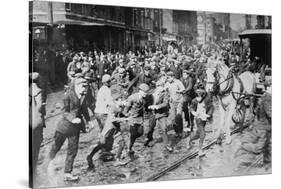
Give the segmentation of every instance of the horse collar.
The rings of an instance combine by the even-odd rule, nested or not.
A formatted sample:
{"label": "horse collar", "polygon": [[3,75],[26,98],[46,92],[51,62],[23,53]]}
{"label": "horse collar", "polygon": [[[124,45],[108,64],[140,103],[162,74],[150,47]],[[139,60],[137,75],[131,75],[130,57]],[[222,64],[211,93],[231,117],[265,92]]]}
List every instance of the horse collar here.
{"label": "horse collar", "polygon": [[222,97],[223,97],[229,94],[233,88],[234,84],[234,76],[230,71],[227,77],[224,81],[219,84],[219,88],[221,83],[222,85],[222,83],[227,81],[227,85],[224,91],[219,91],[218,95]]}

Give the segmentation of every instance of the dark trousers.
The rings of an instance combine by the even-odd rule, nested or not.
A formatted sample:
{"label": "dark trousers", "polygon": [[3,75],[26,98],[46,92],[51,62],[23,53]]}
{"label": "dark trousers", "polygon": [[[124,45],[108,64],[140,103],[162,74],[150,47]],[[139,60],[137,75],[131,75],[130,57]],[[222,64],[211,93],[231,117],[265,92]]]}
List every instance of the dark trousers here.
{"label": "dark trousers", "polygon": [[[95,145],[93,149],[89,155],[90,158],[92,159],[92,158],[98,151],[102,150],[108,152],[110,152],[112,150],[114,141],[114,135],[116,131],[115,127],[114,129],[110,129],[105,135],[106,136],[102,136],[104,141],[103,142],[99,141],[98,144]],[[118,122],[117,124],[119,124]]]}
{"label": "dark trousers", "polygon": [[194,140],[198,139],[199,137],[199,149],[202,149],[203,144],[206,134],[205,129],[206,121],[204,121],[200,119],[196,119],[195,121],[196,121],[197,128],[196,132],[191,134],[190,139],[190,143]]}
{"label": "dark trousers", "polygon": [[153,139],[153,134],[156,126],[157,127],[159,128],[159,133],[163,139],[164,144],[166,145],[170,145],[170,142],[168,138],[167,118],[168,117],[161,117],[156,119],[154,115],[153,117],[150,118],[149,123],[149,130],[147,134],[147,139],[148,141],[152,141]]}
{"label": "dark trousers", "polygon": [[175,120],[173,126],[174,130],[176,133],[177,134],[182,134],[183,130],[183,123],[182,116],[181,114],[177,114],[175,118]]}
{"label": "dark trousers", "polygon": [[95,145],[93,149],[89,155],[90,159],[92,159],[92,158],[96,153],[102,149],[102,145],[99,143]]}
{"label": "dark trousers", "polygon": [[50,160],[53,160],[55,157],[58,151],[60,150],[64,143],[67,137],[68,141],[67,154],[65,162],[65,168],[64,172],[66,173],[70,173],[72,172],[74,160],[76,156],[78,151],[79,137],[79,132],[77,135],[71,136],[66,136],[61,133],[56,131],[54,139],[54,142],[52,146],[49,154]]}
{"label": "dark trousers", "polygon": [[130,126],[130,139],[129,150],[131,151],[136,139],[142,136],[144,132],[143,126],[140,124],[134,124]]}
{"label": "dark trousers", "polygon": [[177,135],[181,135],[183,131],[183,124],[182,113],[183,101],[179,102],[170,103],[170,107],[168,119],[169,124],[167,125],[171,125],[174,129],[174,130]]}
{"label": "dark trousers", "polygon": [[156,120],[154,115],[152,116],[150,116],[148,126],[148,130],[146,134],[147,139],[150,141],[154,140],[153,139],[153,135],[156,125]]}
{"label": "dark trousers", "polygon": [[183,104],[183,109],[185,121],[188,122],[188,126],[191,130],[192,132],[194,124],[193,119],[194,121],[194,116],[188,111],[190,111],[189,108],[189,104],[186,100]]}
{"label": "dark trousers", "polygon": [[36,170],[38,158],[40,150],[41,143],[43,140],[43,127],[39,127],[35,129],[33,129],[31,135],[32,133],[32,146],[31,144],[32,150],[32,165],[33,173],[36,173]]}
{"label": "dark trousers", "polygon": [[93,115],[95,114],[94,109],[95,111],[95,101],[96,103],[95,95],[96,97],[95,92],[95,88],[93,83],[89,85],[89,86],[85,100],[86,103],[88,108],[90,109]]}
{"label": "dark trousers", "polygon": [[30,177],[29,184],[30,187],[33,187],[33,184],[35,180],[37,174],[36,171],[37,165],[40,149],[41,144],[43,140],[43,127],[37,127],[36,129],[32,129],[30,125],[29,128],[29,132],[31,136],[29,139],[29,148],[31,148],[29,151],[29,166],[30,164],[29,173]]}

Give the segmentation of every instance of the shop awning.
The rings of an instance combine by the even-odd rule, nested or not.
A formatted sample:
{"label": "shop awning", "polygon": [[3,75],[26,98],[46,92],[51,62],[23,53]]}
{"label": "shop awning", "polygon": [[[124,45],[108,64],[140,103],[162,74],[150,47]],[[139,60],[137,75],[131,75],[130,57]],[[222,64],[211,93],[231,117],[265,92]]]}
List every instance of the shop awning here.
{"label": "shop awning", "polygon": [[163,34],[162,39],[162,40],[167,41],[177,41],[176,37],[178,36],[171,34]]}
{"label": "shop awning", "polygon": [[77,21],[75,20],[60,20],[62,21],[57,21],[53,23],[56,25],[61,25],[59,24],[70,25],[75,25],[90,26],[103,26],[106,24],[94,22]]}

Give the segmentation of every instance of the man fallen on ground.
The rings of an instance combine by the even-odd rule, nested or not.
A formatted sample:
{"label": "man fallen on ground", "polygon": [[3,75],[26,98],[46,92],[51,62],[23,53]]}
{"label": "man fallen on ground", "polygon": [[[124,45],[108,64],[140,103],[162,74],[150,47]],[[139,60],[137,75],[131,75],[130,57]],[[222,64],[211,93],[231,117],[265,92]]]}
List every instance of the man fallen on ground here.
{"label": "man fallen on ground", "polygon": [[121,97],[120,93],[116,92],[112,94],[113,102],[109,105],[108,109],[108,113],[103,130],[102,130],[99,141],[94,147],[90,154],[87,156],[88,168],[89,169],[94,169],[94,165],[92,159],[95,154],[100,151],[104,154],[104,158],[111,159],[113,159],[114,154],[110,153],[113,147],[114,141],[114,137],[120,129],[120,122],[124,121],[127,119],[123,119],[117,116],[122,112],[124,103],[121,101]]}

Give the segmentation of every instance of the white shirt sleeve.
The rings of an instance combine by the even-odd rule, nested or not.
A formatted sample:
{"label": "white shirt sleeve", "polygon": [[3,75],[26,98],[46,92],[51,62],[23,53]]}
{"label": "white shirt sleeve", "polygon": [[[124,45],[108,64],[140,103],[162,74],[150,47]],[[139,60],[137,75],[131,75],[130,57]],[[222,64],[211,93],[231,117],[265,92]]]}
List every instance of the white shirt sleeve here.
{"label": "white shirt sleeve", "polygon": [[180,92],[184,91],[185,88],[183,84],[179,79],[177,83],[178,92]]}
{"label": "white shirt sleeve", "polygon": [[113,99],[111,95],[111,91],[108,87],[104,92],[104,96],[102,97],[104,97],[104,101],[107,107],[108,106],[113,104]]}

